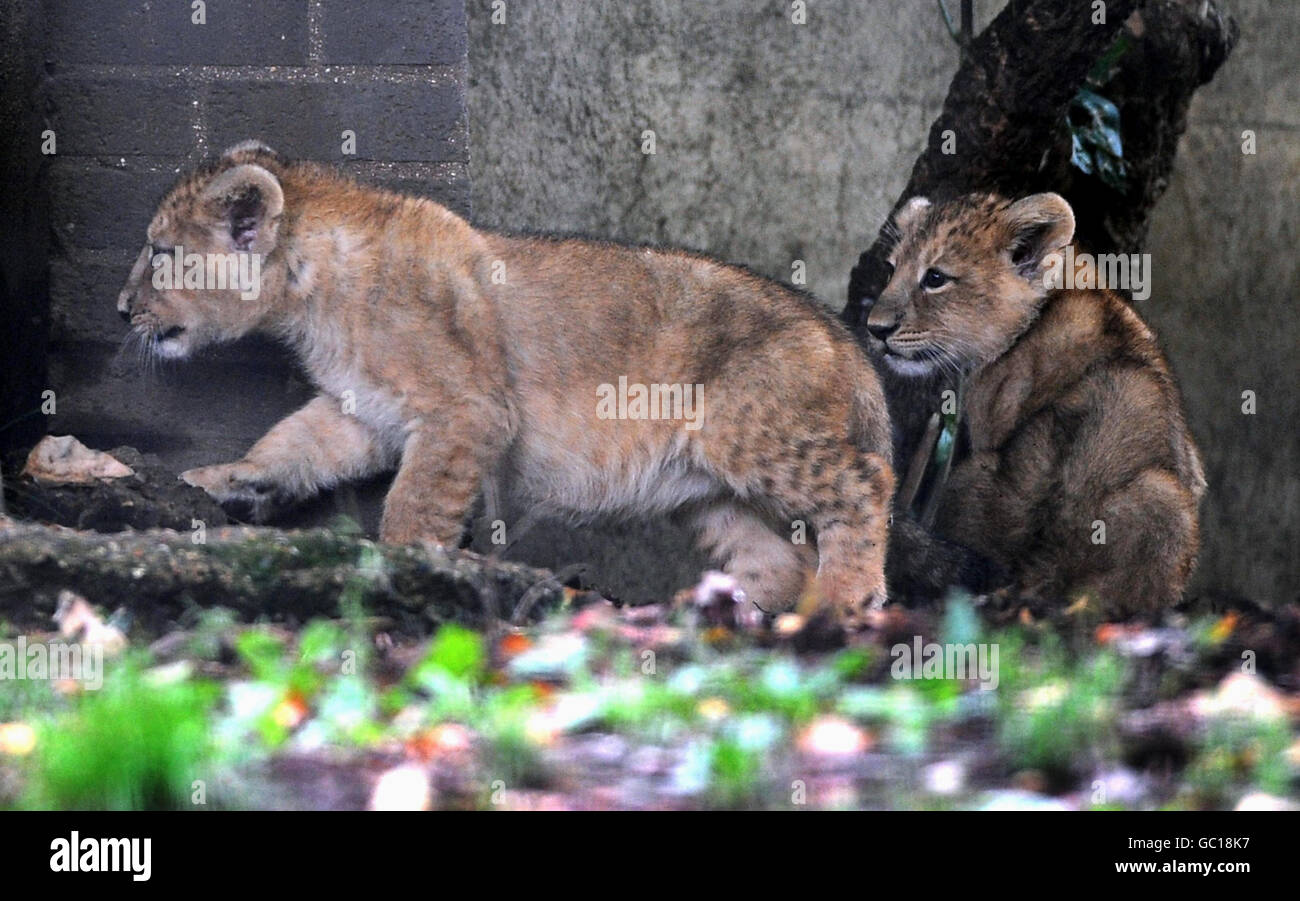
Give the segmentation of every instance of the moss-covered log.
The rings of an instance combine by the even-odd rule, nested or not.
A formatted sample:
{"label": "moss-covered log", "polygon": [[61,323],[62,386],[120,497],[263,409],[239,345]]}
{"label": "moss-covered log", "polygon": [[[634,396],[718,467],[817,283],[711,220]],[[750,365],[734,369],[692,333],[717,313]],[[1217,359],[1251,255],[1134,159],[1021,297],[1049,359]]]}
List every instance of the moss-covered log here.
{"label": "moss-covered log", "polygon": [[247,620],[262,616],[291,621],[350,612],[349,605],[358,601],[367,613],[392,618],[402,630],[425,631],[449,619],[475,624],[511,618],[518,609],[535,616],[562,603],[565,590],[550,572],[451,548],[387,545],[327,530],[288,531],[246,527],[215,528],[202,535],[165,530],[99,534],[18,521],[0,516],[0,617],[17,626],[48,628],[58,590],[72,589],[104,608],[126,607],[137,624],[151,631],[165,629],[189,608],[227,606]]}

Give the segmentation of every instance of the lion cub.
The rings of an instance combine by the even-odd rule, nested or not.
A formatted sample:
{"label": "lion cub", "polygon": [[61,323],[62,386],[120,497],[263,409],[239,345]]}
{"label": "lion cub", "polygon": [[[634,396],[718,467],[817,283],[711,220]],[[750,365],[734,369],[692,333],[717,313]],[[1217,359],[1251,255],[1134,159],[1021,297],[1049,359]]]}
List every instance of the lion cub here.
{"label": "lion cub", "polygon": [[904,374],[922,375],[942,366],[965,375],[964,416],[969,432],[969,453],[953,466],[935,524],[940,535],[985,554],[1011,571],[1020,591],[1040,598],[1091,596],[1110,612],[1148,611],[1178,602],[1193,568],[1198,544],[1198,506],[1205,484],[1200,458],[1183,418],[1178,387],[1150,329],[1117,294],[1104,290],[1050,290],[1047,275],[1073,240],[1074,216],[1065,199],[1049,192],[1014,201],[976,194],[936,207],[923,197],[910,200],[895,217],[900,237],[891,257],[893,275],[868,317],[867,330],[883,347],[885,364]]}
{"label": "lion cub", "polygon": [[[867,606],[884,602],[883,558],[893,483],[887,410],[874,372],[853,338],[813,300],[776,283],[698,255],[581,240],[510,236],[481,231],[434,202],[359,185],[322,166],[288,160],[251,141],[180,181],[164,198],[147,230],[147,242],[119,298],[118,308],[161,357],[184,358],[205,345],[258,331],[280,337],[297,353],[321,395],[271,429],[240,461],[191,470],[181,476],[222,502],[303,498],[340,482],[398,467],[381,519],[383,541],[457,543],[471,505],[485,480],[503,480],[539,507],[576,517],[692,510],[705,543],[761,609],[780,608],[796,600],[815,566],[817,595],[853,627]],[[157,272],[193,255],[217,265],[259,274],[256,287],[159,280]],[[817,549],[797,541],[807,530]]]}

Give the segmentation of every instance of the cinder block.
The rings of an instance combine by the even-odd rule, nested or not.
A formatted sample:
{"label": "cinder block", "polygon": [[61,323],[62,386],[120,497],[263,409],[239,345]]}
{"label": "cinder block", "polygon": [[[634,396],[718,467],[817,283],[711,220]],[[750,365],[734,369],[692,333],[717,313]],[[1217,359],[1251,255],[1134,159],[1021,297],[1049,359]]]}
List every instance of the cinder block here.
{"label": "cinder block", "polygon": [[161,70],[155,74],[124,73],[90,74],[75,69],[48,79],[47,90],[53,110],[52,127],[56,134],[58,152],[62,154],[105,155],[183,156],[191,151],[197,139],[193,126],[198,91]]}
{"label": "cinder block", "polygon": [[139,249],[88,255],[73,252],[50,260],[51,340],[59,342],[103,342],[116,345],[126,336],[127,328],[116,311],[116,298],[126,280]]}
{"label": "cinder block", "polygon": [[62,1],[48,4],[48,59],[59,65],[75,64],[220,65],[304,65],[308,57],[308,10],[306,2],[266,2],[262,0],[206,0],[205,24],[195,24],[190,2],[148,2],[144,0],[96,0],[94,4]]}
{"label": "cinder block", "polygon": [[159,201],[177,177],[173,168],[145,167],[138,158],[128,159],[124,168],[102,165],[94,159],[71,157],[56,157],[50,169],[51,217],[53,229],[66,246],[96,249],[123,248],[143,244],[146,229]]}
{"label": "cinder block", "polygon": [[463,0],[389,0],[383,3],[358,3],[353,0],[323,0],[321,8],[322,54],[326,64],[456,65],[464,61],[467,55],[465,5]]}
{"label": "cinder block", "polygon": [[359,181],[401,193],[429,198],[468,218],[471,211],[470,181],[467,164],[456,163],[431,166],[427,172],[413,171],[388,171],[377,169],[365,162],[343,167],[344,171]]}
{"label": "cinder block", "polygon": [[259,137],[277,150],[292,157],[344,161],[342,132],[350,130],[356,133],[356,159],[386,161],[463,162],[468,160],[463,88],[456,83],[432,84],[423,81],[289,82],[232,80],[211,84],[206,109],[211,147],[224,147],[247,138]]}

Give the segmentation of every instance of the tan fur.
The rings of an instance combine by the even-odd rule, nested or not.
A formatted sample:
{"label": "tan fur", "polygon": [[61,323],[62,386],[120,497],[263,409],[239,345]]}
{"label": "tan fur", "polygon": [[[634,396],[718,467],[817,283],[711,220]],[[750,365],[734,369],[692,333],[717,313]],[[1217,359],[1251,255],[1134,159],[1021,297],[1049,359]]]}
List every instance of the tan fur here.
{"label": "tan fur", "polygon": [[[905,373],[940,367],[967,373],[965,420],[969,429],[970,453],[953,468],[936,525],[941,535],[989,555],[1014,573],[1020,591],[1041,597],[1091,596],[1112,612],[1150,611],[1179,601],[1193,568],[1198,544],[1198,506],[1205,484],[1199,455],[1184,421],[1178,387],[1151,331],[1121,297],[1108,290],[1048,290],[1044,285],[1045,257],[1071,244],[1075,222],[1068,204],[1056,194],[1038,194],[1014,203],[993,196],[973,195],[939,207],[914,199],[896,216],[900,238],[891,258],[893,276],[868,318],[868,330],[886,345],[886,363]],[[922,284],[931,268],[951,278],[944,285],[927,288]],[[1105,543],[1094,543],[1098,523],[1104,523]]]}
{"label": "tan fur", "polygon": [[[148,247],[119,298],[119,306],[163,356],[182,358],[201,346],[257,330],[279,336],[296,351],[322,395],[272,429],[241,461],[189,471],[183,477],[223,501],[305,497],[323,488],[399,465],[380,526],[384,541],[454,543],[484,479],[501,479],[547,510],[581,518],[606,513],[638,515],[689,507],[697,512],[705,545],[715,548],[757,605],[780,608],[795,601],[813,557],[790,541],[799,519],[816,539],[819,593],[854,626],[866,605],[884,602],[883,553],[892,486],[887,415],[876,377],[857,344],[815,301],[775,283],[695,254],[568,239],[517,237],[480,231],[434,202],[356,185],[324,167],[286,161],[259,145],[245,144],[179,183],[162,202],[147,234],[152,245],[201,253],[227,251],[239,241],[264,252],[261,295],[250,301],[216,290],[155,290],[148,276]],[[598,419],[598,385],[616,385],[621,375],[631,384],[703,385],[700,429],[687,429],[682,419]]]}

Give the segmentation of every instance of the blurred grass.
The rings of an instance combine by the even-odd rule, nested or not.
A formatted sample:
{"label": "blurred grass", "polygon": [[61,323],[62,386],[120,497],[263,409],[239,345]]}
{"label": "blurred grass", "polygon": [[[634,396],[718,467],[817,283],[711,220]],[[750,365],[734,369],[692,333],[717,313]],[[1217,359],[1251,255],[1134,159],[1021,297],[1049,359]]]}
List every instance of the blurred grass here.
{"label": "blurred grass", "polygon": [[[493,640],[461,626],[445,625],[397,672],[381,676],[373,650],[374,638],[358,599],[341,621],[316,620],[293,633],[267,626],[240,626],[223,611],[204,613],[184,643],[186,660],[160,667],[142,650],[109,665],[102,690],[60,694],[47,682],[16,682],[0,696],[0,721],[30,722],[38,735],[37,748],[19,761],[24,787],[16,806],[67,809],[189,808],[195,780],[215,786],[244,764],[288,753],[398,748],[451,724],[474,736],[478,775],[516,788],[555,788],[553,755],[563,742],[585,734],[616,735],[631,745],[680,749],[672,789],[697,805],[719,807],[789,807],[792,766],[808,754],[858,754],[868,749],[917,766],[962,749],[982,755],[984,776],[1010,786],[1024,773],[1038,774],[1050,790],[1075,790],[1100,769],[1122,765],[1118,724],[1137,676],[1130,661],[1108,646],[1020,626],[990,632],[967,601],[955,597],[938,621],[938,636],[944,643],[997,645],[998,689],[981,692],[973,679],[892,679],[884,650],[871,645],[812,655],[751,645],[737,638],[720,645],[688,627],[648,665],[644,650],[615,639],[616,629],[575,630],[571,616],[558,616],[531,631]],[[1286,720],[1218,718],[1191,745],[1174,806],[1223,808],[1251,791],[1282,797],[1295,794],[1295,772],[1285,755],[1296,741]],[[892,785],[878,803],[907,807],[967,806],[986,785],[958,785],[959,796],[940,798],[913,780]],[[1188,634],[1196,653],[1214,652],[1213,627],[1196,626]],[[196,668],[224,659],[219,679],[196,675]]]}
{"label": "blurred grass", "polygon": [[89,810],[174,809],[189,807],[194,780],[202,778],[210,744],[210,717],[220,689],[209,682],[184,677],[172,679],[159,672],[146,672],[138,657],[117,663],[101,690],[81,692],[70,709],[47,720],[37,729],[38,743],[27,792],[21,802],[24,807],[43,809]]}

